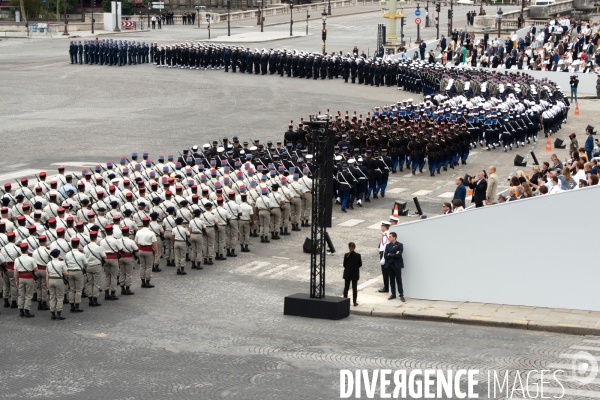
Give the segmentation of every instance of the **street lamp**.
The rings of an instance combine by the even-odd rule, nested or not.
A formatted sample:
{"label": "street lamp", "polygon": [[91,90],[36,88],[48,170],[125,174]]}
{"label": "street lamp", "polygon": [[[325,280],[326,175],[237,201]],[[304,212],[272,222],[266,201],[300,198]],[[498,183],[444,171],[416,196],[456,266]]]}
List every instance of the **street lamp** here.
{"label": "street lamp", "polygon": [[227,22],[228,36],[230,36],[230,17],[231,1],[229,0],[227,0]]}
{"label": "street lamp", "polygon": [[293,36],[293,30],[292,32],[293,26],[293,2],[291,2],[289,3],[290,15],[290,37]]}
{"label": "street lamp", "polygon": [[65,3],[65,20],[64,31],[62,35],[65,36],[69,36],[68,27],[68,15],[66,13],[66,1]]}
{"label": "street lamp", "polygon": [[94,14],[94,10],[96,2],[96,0],[93,0],[92,3],[92,16],[91,33],[93,36],[94,32],[94,21],[95,23]]}
{"label": "street lamp", "polygon": [[498,37],[500,40],[501,36],[501,25],[503,13],[503,12],[500,6],[497,12],[496,16],[498,25]]}
{"label": "street lamp", "polygon": [[308,37],[308,30],[309,20],[310,16],[308,12],[309,12],[308,7],[306,10],[306,15],[307,13],[306,18],[307,18],[306,21],[306,34]]}
{"label": "street lamp", "polygon": [[[417,38],[415,42],[415,44],[420,44],[422,41],[420,37],[420,24],[417,24]],[[420,10],[420,1],[418,0],[416,2],[417,6],[417,10]]]}
{"label": "street lamp", "polygon": [[331,0],[328,0],[328,10],[327,14],[330,15],[331,15]]}
{"label": "street lamp", "polygon": [[119,2],[117,1],[115,1],[115,25],[114,32],[119,32],[121,31],[118,25],[118,14]]}
{"label": "street lamp", "polygon": [[264,11],[264,1],[260,0],[257,0],[258,3],[260,3],[259,14],[259,20],[261,28],[261,32],[264,32],[264,19],[263,15]]}
{"label": "street lamp", "polygon": [[425,26],[426,27],[430,27],[429,14],[429,0],[427,0],[426,6],[425,11],[426,9]]}
{"label": "street lamp", "polygon": [[321,14],[321,15],[323,23],[322,38],[322,53],[325,54],[326,50],[326,33],[327,35],[326,27],[327,11],[326,13],[325,8]]}
{"label": "street lamp", "polygon": [[198,25],[198,29],[200,29],[200,14],[199,16],[200,10],[202,6],[195,6],[195,7],[197,11]]}

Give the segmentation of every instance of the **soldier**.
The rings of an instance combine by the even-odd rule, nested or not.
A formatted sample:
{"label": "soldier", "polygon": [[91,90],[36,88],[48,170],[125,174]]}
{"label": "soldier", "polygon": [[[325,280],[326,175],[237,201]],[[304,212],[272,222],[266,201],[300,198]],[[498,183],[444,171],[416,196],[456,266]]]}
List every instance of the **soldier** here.
{"label": "soldier", "polygon": [[[121,255],[122,257],[118,260],[119,266],[119,281],[121,288],[121,295],[132,295],[135,293],[131,289],[133,264],[135,259],[137,262],[139,259],[138,252],[139,250],[137,245],[134,240],[130,239],[130,232],[129,227],[125,226],[121,229],[122,236],[120,239],[122,246]],[[155,259],[155,265],[156,263],[156,257]]]}
{"label": "soldier", "polygon": [[203,247],[202,251],[204,264],[209,265],[213,265],[213,259],[215,252],[214,245],[215,247],[215,238],[217,226],[218,223],[212,210],[213,204],[208,201],[204,203],[205,212],[202,215],[201,219],[206,229],[206,235],[204,239]]}
{"label": "soldier", "polygon": [[184,218],[178,216],[175,220],[176,225],[172,231],[171,242],[174,249],[175,257],[175,265],[177,268],[177,275],[188,275],[184,270],[186,264],[187,244],[191,235],[187,228],[186,229],[183,225]]}
{"label": "soldier", "polygon": [[244,191],[241,194],[240,214],[239,229],[239,233],[241,244],[241,252],[247,252],[251,251],[248,249],[250,233],[254,230],[255,222],[255,218],[253,209],[251,205],[247,202],[248,196]]}
{"label": "soldier", "polygon": [[68,272],[69,286],[68,297],[71,308],[70,312],[81,312],[85,311],[79,308],[81,300],[84,281],[83,275],[86,271],[88,265],[87,260],[83,253],[79,249],[80,242],[78,238],[73,238],[71,241],[71,249],[66,253],[64,257]]}
{"label": "soldier", "polygon": [[150,223],[150,218],[145,218],[142,222],[142,228],[137,231],[135,235],[135,243],[138,247],[139,251],[140,265],[140,278],[142,282],[141,288],[151,288],[156,287],[150,283],[152,275],[152,266],[154,265],[154,261],[158,256],[158,248],[155,234],[149,229]]}
{"label": "soldier", "polygon": [[51,318],[53,320],[63,320],[66,318],[61,315],[63,305],[63,300],[65,283],[64,282],[68,277],[68,270],[65,262],[59,259],[60,254],[60,250],[56,249],[50,252],[51,260],[46,265],[46,277],[45,275],[46,285],[49,291]]}
{"label": "soldier", "polygon": [[214,215],[216,219],[217,225],[215,243],[217,248],[215,260],[219,260],[221,261],[226,260],[225,253],[227,238],[227,228],[230,223],[232,216],[223,206],[224,202],[222,197],[217,197],[217,206],[215,209]]}
{"label": "soldier", "polygon": [[272,204],[270,199],[268,196],[268,189],[265,187],[261,187],[260,191],[260,195],[256,200],[254,205],[255,207],[255,215],[258,215],[260,230],[261,242],[266,243],[270,242],[269,238],[271,213],[272,208]]}
{"label": "soldier", "polygon": [[14,232],[8,232],[6,235],[7,244],[0,249],[0,254],[6,262],[7,271],[3,273],[3,286],[4,308],[18,308],[18,287],[15,278],[15,260],[21,255],[21,251],[15,243],[16,236]]}
{"label": "soldier", "polygon": [[189,250],[191,254],[190,258],[192,263],[191,269],[195,269],[199,270],[203,269],[201,261],[202,257],[203,241],[203,235],[206,235],[206,230],[205,226],[200,217],[202,211],[198,208],[193,210],[193,217],[189,224],[190,242],[190,248]]}
{"label": "soldier", "polygon": [[88,296],[90,307],[102,306],[98,301],[98,297],[101,292],[100,282],[101,268],[106,263],[106,253],[104,249],[97,244],[98,236],[98,232],[93,229],[90,233],[90,243],[84,247],[84,253],[88,265],[86,271],[86,289]]}
{"label": "soldier", "polygon": [[105,300],[116,300],[120,299],[116,296],[117,278],[119,270],[119,261],[122,257],[121,252],[123,245],[120,240],[116,239],[113,235],[113,224],[107,224],[104,228],[106,236],[104,239],[100,240],[99,244],[106,253],[106,262],[104,263],[105,283]]}
{"label": "soldier", "polygon": [[30,313],[31,303],[35,287],[34,279],[37,279],[36,274],[38,270],[34,259],[28,253],[28,249],[29,247],[25,241],[19,245],[21,255],[14,259],[14,280],[15,284],[18,289],[18,303],[19,313],[21,317],[33,317],[34,315]]}
{"label": "soldier", "polygon": [[235,192],[230,191],[228,195],[229,199],[224,205],[224,208],[227,210],[231,217],[230,221],[226,228],[226,232],[227,240],[226,239],[227,256],[233,257],[237,257],[237,254],[235,253],[235,249],[237,245],[239,233],[239,221],[241,214],[240,206],[237,204]]}
{"label": "soldier", "polygon": [[47,303],[48,301],[48,290],[46,276],[46,266],[51,260],[50,252],[47,247],[47,239],[45,235],[38,236],[39,246],[33,251],[32,256],[37,266],[38,271],[36,274],[38,278],[35,282],[38,304],[38,310],[49,310],[50,308]]}

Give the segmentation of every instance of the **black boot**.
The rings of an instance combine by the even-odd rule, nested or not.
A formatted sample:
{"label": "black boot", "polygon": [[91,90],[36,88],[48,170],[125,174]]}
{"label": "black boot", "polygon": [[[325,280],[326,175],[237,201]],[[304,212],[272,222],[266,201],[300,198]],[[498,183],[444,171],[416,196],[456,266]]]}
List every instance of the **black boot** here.
{"label": "black boot", "polygon": [[45,300],[44,302],[43,300],[42,305],[42,310],[49,310],[50,308]]}
{"label": "black boot", "polygon": [[13,300],[11,304],[11,308],[18,308],[18,306],[17,301],[15,301]]}
{"label": "black boot", "polygon": [[181,275],[186,275],[188,274],[184,271],[184,267],[181,267],[180,274]]}
{"label": "black boot", "polygon": [[24,310],[24,315],[27,319],[28,318],[34,317],[34,314],[31,314],[29,310]]}
{"label": "black boot", "polygon": [[82,291],[82,298],[87,298],[88,296],[88,294],[86,292],[84,288]]}
{"label": "black boot", "polygon": [[111,300],[110,297],[109,291],[107,290],[105,290],[105,293],[104,300]]}
{"label": "black boot", "polygon": [[196,265],[196,269],[198,270],[202,270],[203,268],[200,262],[199,261]]}
{"label": "black boot", "polygon": [[231,252],[229,248],[227,249],[226,250],[228,258],[230,255],[231,257]]}
{"label": "black boot", "polygon": [[153,268],[153,272],[161,272],[162,270],[160,269],[158,265],[154,265]]}
{"label": "black boot", "polygon": [[248,245],[245,245],[245,250],[246,252],[250,252],[250,248],[249,250]]}
{"label": "black boot", "polygon": [[112,300],[116,300],[120,299],[115,295],[116,292],[115,291],[111,291],[111,294],[110,299]]}
{"label": "black boot", "polygon": [[85,311],[79,308],[79,304],[77,304],[79,303],[75,304],[75,312],[82,312]]}
{"label": "black boot", "polygon": [[264,242],[266,243],[270,243],[270,241],[268,235],[265,235],[264,238]]}
{"label": "black boot", "polygon": [[279,233],[277,233],[283,235],[284,229],[283,231],[283,227],[280,227],[279,229]]}
{"label": "black boot", "polygon": [[67,294],[65,294],[63,300],[63,304],[69,304],[68,297],[67,299]]}
{"label": "black boot", "polygon": [[213,258],[208,258],[208,260],[206,264],[209,265],[213,265],[214,263],[212,259]]}
{"label": "black boot", "polygon": [[95,307],[94,300],[93,302],[93,297],[88,297],[88,306],[91,307]]}
{"label": "black boot", "polygon": [[[38,299],[37,290],[33,295],[32,300],[33,302],[38,301]],[[40,300],[41,302],[41,299]]]}
{"label": "black boot", "polygon": [[55,312],[51,312],[51,318],[52,320],[56,320],[56,314]]}
{"label": "black boot", "polygon": [[261,236],[261,243],[265,243],[266,241],[265,242],[265,237],[263,236]]}
{"label": "black boot", "polygon": [[130,286],[126,286],[126,293],[124,294],[129,295],[134,295],[134,293],[135,292],[131,291]]}
{"label": "black boot", "polygon": [[280,238],[279,234],[280,233],[276,232],[275,233],[274,239],[277,240],[281,239]]}
{"label": "black boot", "polygon": [[237,257],[237,254],[235,254],[235,249],[230,249],[230,253],[229,256],[232,257]]}
{"label": "black boot", "polygon": [[151,284],[150,285],[150,281],[148,278],[146,281],[146,286],[144,287],[149,288],[154,288],[155,286]]}
{"label": "black boot", "polygon": [[98,299],[97,297],[93,297],[93,302],[95,307],[103,305],[99,303],[98,304]]}
{"label": "black boot", "polygon": [[283,235],[290,235],[289,231],[288,233],[288,228],[284,228],[282,234]]}
{"label": "black boot", "polygon": [[75,307],[74,303],[70,303],[70,312],[75,312]]}
{"label": "black boot", "polygon": [[40,310],[42,310],[42,304],[41,299],[39,302],[38,300],[38,305],[37,309]]}
{"label": "black boot", "polygon": [[121,295],[125,295],[126,294],[125,289],[125,287],[123,286],[121,286]]}
{"label": "black boot", "polygon": [[59,320],[65,320],[66,318],[61,315],[61,311],[57,311],[56,315],[57,313],[56,319]]}
{"label": "black boot", "polygon": [[24,311],[23,309],[19,309],[19,313],[20,317],[24,317]]}
{"label": "black boot", "polygon": [[8,308],[12,305],[10,305],[10,301],[9,300],[5,298],[4,301],[4,308]]}
{"label": "black boot", "polygon": [[191,269],[196,269],[196,262],[194,261],[192,261],[192,264]]}
{"label": "black boot", "polygon": [[145,279],[141,279],[142,282],[141,287],[144,288],[146,287],[146,283]]}

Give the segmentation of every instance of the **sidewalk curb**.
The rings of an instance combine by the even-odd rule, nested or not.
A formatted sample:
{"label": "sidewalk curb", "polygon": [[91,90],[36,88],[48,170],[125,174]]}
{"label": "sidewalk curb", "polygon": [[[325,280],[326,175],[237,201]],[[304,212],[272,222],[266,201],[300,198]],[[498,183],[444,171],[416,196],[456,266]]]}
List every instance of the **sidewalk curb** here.
{"label": "sidewalk curb", "polygon": [[434,313],[424,313],[406,310],[400,311],[377,310],[374,308],[368,308],[364,309],[353,309],[349,312],[354,315],[407,320],[412,320],[451,323],[466,325],[518,329],[567,334],[582,336],[589,335],[600,336],[600,328],[595,328],[583,327],[576,324],[551,324],[540,321],[518,320],[486,319],[471,318]]}

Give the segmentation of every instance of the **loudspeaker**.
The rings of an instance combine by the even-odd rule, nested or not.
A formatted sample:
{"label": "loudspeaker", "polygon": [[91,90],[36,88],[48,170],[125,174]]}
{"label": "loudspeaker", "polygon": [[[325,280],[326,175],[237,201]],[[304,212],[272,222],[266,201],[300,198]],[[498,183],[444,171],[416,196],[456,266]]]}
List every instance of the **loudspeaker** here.
{"label": "loudspeaker", "polygon": [[422,216],[423,214],[423,212],[420,206],[420,204],[417,197],[414,197],[413,199],[417,210],[417,214]]}
{"label": "loudspeaker", "polygon": [[554,143],[554,148],[561,149],[567,148],[566,147],[566,145],[562,144],[565,142],[562,139],[558,138],[557,137]]}
{"label": "loudspeaker", "polygon": [[394,210],[397,204],[398,207],[398,212],[400,216],[404,216],[408,215],[407,204],[407,202],[405,201],[399,200],[395,200],[394,205],[392,209],[392,215],[394,212]]}
{"label": "loudspeaker", "polygon": [[311,238],[312,237],[307,236],[303,245],[303,251],[306,253],[312,253],[313,246],[313,242]]}
{"label": "loudspeaker", "polygon": [[538,161],[536,156],[535,155],[533,151],[530,152],[530,153],[534,161],[534,165],[540,165]]}
{"label": "loudspeaker", "polygon": [[517,154],[514,160],[514,166],[519,166],[523,167],[527,166],[527,162],[526,162],[524,157],[518,154]]}

